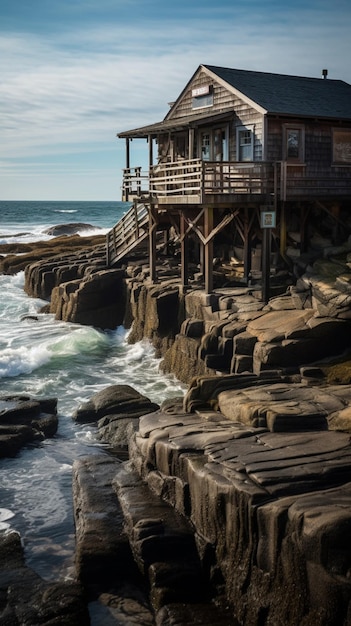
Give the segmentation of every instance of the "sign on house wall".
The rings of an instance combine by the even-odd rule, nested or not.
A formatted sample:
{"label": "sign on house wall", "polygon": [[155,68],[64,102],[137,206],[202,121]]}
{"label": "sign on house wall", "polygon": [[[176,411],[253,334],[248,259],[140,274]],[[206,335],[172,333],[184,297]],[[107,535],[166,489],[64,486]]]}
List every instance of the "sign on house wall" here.
{"label": "sign on house wall", "polygon": [[351,130],[334,130],[333,135],[333,161],[336,163],[351,163]]}

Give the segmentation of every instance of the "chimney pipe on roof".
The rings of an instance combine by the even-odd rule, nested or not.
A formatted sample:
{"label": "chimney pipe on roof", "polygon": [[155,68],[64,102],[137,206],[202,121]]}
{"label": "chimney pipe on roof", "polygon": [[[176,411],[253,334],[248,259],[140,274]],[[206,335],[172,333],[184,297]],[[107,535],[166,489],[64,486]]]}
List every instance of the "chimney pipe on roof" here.
{"label": "chimney pipe on roof", "polygon": [[326,79],[328,75],[328,71],[327,69],[323,69],[322,71],[323,79]]}

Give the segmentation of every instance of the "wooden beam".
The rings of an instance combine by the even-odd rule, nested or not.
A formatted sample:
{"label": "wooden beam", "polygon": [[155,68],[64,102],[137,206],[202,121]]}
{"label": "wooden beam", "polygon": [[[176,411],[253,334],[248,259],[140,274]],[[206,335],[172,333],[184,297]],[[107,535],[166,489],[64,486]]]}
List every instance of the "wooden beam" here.
{"label": "wooden beam", "polygon": [[305,208],[305,204],[300,207],[300,248],[301,252],[306,252],[308,247],[307,222],[308,215],[310,211],[310,207]]}
{"label": "wooden beam", "polygon": [[155,283],[157,279],[156,268],[156,237],[157,219],[157,215],[153,207],[149,206],[149,256],[150,276],[151,282]]}
{"label": "wooden beam", "polygon": [[210,241],[230,223],[234,218],[238,212],[238,210],[230,213],[224,216],[220,223],[206,236],[202,232],[196,223],[204,212],[203,209],[194,221],[190,221],[185,215],[184,218],[189,225],[188,229],[185,232],[184,237],[186,234],[187,236],[191,229],[195,232],[203,244],[206,245]]}
{"label": "wooden beam", "polygon": [[206,207],[205,211],[204,220],[204,232],[206,244],[205,242],[204,247],[204,263],[205,285],[205,292],[208,294],[212,292],[213,288],[213,238],[209,236],[213,230],[213,207]]}
{"label": "wooden beam", "polygon": [[180,219],[181,246],[181,284],[184,288],[188,285],[189,279],[189,244],[188,237],[185,233],[186,229],[186,223],[184,218],[184,214],[181,214]]}
{"label": "wooden beam", "polygon": [[188,158],[190,159],[194,158],[194,130],[193,128],[189,128],[188,135]]}
{"label": "wooden beam", "polygon": [[126,138],[126,168],[129,169],[130,167],[130,139],[128,138]]}
{"label": "wooden beam", "polygon": [[286,211],[286,204],[283,200],[280,204],[280,253],[283,258],[285,258],[287,245],[287,234]]}
{"label": "wooden beam", "polygon": [[243,232],[244,236],[243,243],[243,251],[244,273],[244,279],[248,282],[251,269],[251,252],[252,248],[251,243],[251,231],[252,221],[249,220],[248,212],[248,208],[246,206],[244,210]]}
{"label": "wooden beam", "polygon": [[[126,168],[128,172],[128,177],[129,179],[130,161],[130,139],[126,138],[125,142],[126,152]],[[129,198],[129,189],[125,186],[124,189],[123,201],[128,202]]]}
{"label": "wooden beam", "polygon": [[152,135],[150,135],[148,136],[149,152],[149,168],[150,170],[153,165],[153,142]]}
{"label": "wooden beam", "polygon": [[271,228],[263,228],[263,243],[262,274],[262,295],[263,301],[267,304],[269,300],[270,296],[270,268],[271,246]]}

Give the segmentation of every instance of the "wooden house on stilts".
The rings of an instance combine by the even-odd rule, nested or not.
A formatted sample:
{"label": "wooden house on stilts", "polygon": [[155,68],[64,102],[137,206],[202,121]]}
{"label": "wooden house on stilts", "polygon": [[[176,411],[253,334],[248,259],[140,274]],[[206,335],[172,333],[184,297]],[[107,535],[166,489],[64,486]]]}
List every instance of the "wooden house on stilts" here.
{"label": "wooden house on stilts", "polygon": [[[326,69],[320,79],[200,65],[161,122],[117,134],[126,141],[126,164],[123,177],[123,200],[133,202],[132,208],[107,236],[107,254],[109,266],[117,263],[142,241],[148,240],[151,278],[156,279],[156,231],[172,227],[177,232],[181,247],[181,282],[185,287],[188,282],[189,241],[197,246],[207,293],[213,289],[213,266],[214,244],[220,239],[233,244],[239,238],[243,255],[244,279],[249,277],[252,260],[252,241],[258,237],[269,247],[273,238],[277,246],[280,258],[284,259],[287,246],[287,233],[291,230],[298,233],[299,245],[303,252],[308,245],[308,230],[311,217],[317,213],[329,214],[334,238],[344,225],[342,217],[351,205],[351,85],[342,81],[328,79]],[[141,138],[148,142],[149,166],[146,172],[131,162],[132,140]]]}

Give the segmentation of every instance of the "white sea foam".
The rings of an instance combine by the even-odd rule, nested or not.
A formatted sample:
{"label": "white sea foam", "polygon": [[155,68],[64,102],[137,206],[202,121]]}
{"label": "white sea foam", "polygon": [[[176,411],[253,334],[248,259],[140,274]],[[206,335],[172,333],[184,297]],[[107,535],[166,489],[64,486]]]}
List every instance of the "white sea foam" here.
{"label": "white sea foam", "polygon": [[29,348],[25,346],[23,346],[16,348],[7,348],[0,351],[0,378],[14,377],[24,373],[29,374],[33,372],[36,369],[49,362],[51,357],[50,353],[45,346],[41,346]]}
{"label": "white sea foam", "polygon": [[10,510],[5,508],[0,508],[0,522],[3,522],[14,517],[15,514]]}
{"label": "white sea foam", "polygon": [[[85,427],[72,419],[75,409],[94,395],[110,385],[128,384],[158,404],[168,397],[182,394],[182,386],[170,377],[163,376],[158,370],[159,362],[154,357],[154,350],[147,341],[132,345],[127,344],[128,331],[121,327],[105,333],[94,328],[55,321],[54,316],[39,313],[44,301],[28,297],[24,291],[24,272],[12,276],[0,275],[0,382],[1,394],[29,394],[36,396],[57,398],[58,416],[58,431],[54,438],[22,448],[21,453],[10,459],[0,459],[1,504],[16,515],[12,518],[0,520],[0,524],[9,525],[21,533],[26,550],[26,559],[43,576],[53,576],[56,580],[55,568],[64,568],[62,553],[66,550],[72,555],[74,551],[74,528],[72,518],[72,491],[71,468],[74,460],[85,455],[105,453],[105,445],[95,440],[96,428],[90,424]],[[0,207],[3,224],[0,228],[0,240],[7,234],[9,242],[51,239],[42,232],[53,225],[71,221],[71,217],[53,211],[74,211],[80,204],[42,203],[18,203],[8,206],[0,202]],[[78,213],[73,215],[74,221],[102,226],[97,232],[102,233],[109,224],[110,229],[126,207],[110,203],[109,213],[105,213],[105,205],[84,203]]]}

